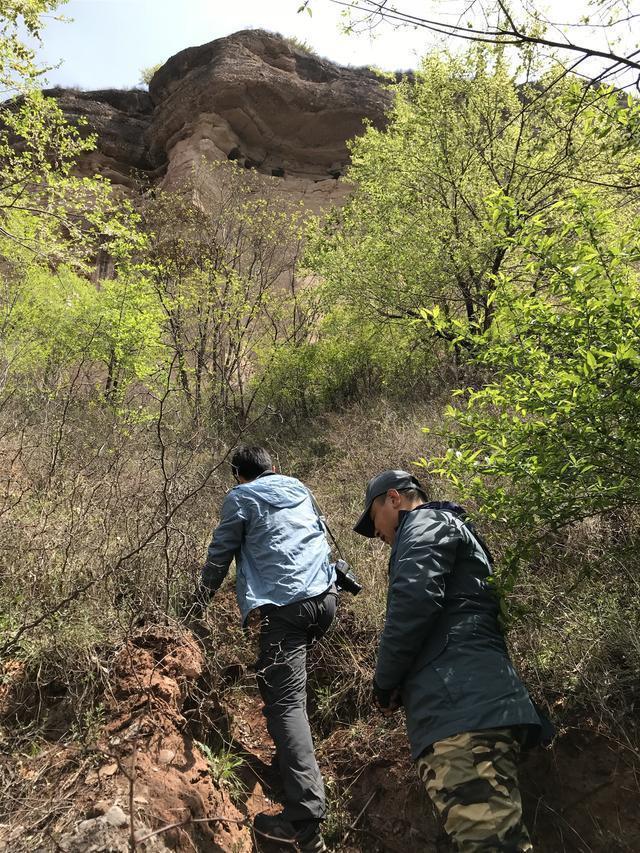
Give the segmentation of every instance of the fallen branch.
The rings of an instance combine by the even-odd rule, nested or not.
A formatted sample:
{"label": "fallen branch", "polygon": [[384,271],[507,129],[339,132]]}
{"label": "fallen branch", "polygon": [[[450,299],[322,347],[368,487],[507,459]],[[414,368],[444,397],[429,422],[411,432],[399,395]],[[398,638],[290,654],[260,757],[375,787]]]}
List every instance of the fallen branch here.
{"label": "fallen branch", "polygon": [[363,807],[353,822],[349,827],[344,837],[343,842],[347,842],[346,841],[351,831],[355,829],[360,819],[364,814],[376,795],[378,790],[374,790],[374,791],[368,799]]}
{"label": "fallen branch", "polygon": [[246,819],[242,820],[219,816],[215,816],[208,818],[188,818],[182,821],[167,825],[136,839],[135,842],[136,846],[154,837],[171,830],[185,827],[192,824],[216,822],[219,823],[230,823],[247,828],[253,833],[259,835],[263,838],[269,840],[287,844],[295,844],[295,839],[285,839],[267,834],[258,830]]}

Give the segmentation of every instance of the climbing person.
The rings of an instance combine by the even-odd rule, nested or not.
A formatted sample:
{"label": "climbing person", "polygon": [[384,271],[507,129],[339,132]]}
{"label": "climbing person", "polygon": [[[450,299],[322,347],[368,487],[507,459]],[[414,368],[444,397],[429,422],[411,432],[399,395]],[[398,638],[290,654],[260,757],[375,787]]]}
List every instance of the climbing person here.
{"label": "climbing person", "polygon": [[367,483],[364,510],[353,530],[366,537],[377,537],[391,548],[385,624],[379,642],[373,688],[374,699],[386,716],[403,705],[412,758],[449,835],[461,853],[484,851],[529,851],[533,849],[523,819],[516,765],[522,744],[538,739],[541,719],[511,663],[498,621],[498,601],[490,582],[492,557],[458,505],[429,501],[419,479],[404,470],[385,470]]}
{"label": "climbing person", "polygon": [[257,682],[263,701],[267,727],[276,749],[274,763],[282,782],[284,808],[279,814],[257,814],[253,828],[264,836],[296,842],[300,850],[316,853],[326,850],[320,829],[325,812],[324,784],[316,759],[306,708],[307,649],[324,635],[334,619],[337,601],[336,578],[322,521],[307,488],[295,478],[276,473],[269,454],[263,447],[239,446],[232,455],[231,466],[237,485],[228,492],[222,504],[219,523],[214,531],[196,593],[196,604],[204,608],[225,579],[231,562],[235,556],[237,598],[244,626],[252,613],[258,613],[260,626]]}

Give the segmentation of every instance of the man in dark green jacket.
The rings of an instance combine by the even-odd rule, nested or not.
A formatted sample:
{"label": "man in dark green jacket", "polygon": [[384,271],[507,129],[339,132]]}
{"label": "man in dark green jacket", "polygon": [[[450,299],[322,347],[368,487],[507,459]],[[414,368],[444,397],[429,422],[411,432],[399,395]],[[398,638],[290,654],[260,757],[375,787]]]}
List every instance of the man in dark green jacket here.
{"label": "man in dark green jacket", "polygon": [[498,602],[489,582],[491,571],[490,555],[454,504],[429,504],[419,480],[403,470],[387,470],[372,479],[367,486],[364,511],[354,529],[363,536],[379,538],[391,547],[386,618],[379,646],[374,683],[375,700],[386,713],[404,705],[411,752],[430,796],[444,820],[445,828],[462,853],[482,851],[529,851],[533,849],[524,823],[517,777],[517,760],[522,741],[539,731],[540,719],[510,660],[498,622]]}

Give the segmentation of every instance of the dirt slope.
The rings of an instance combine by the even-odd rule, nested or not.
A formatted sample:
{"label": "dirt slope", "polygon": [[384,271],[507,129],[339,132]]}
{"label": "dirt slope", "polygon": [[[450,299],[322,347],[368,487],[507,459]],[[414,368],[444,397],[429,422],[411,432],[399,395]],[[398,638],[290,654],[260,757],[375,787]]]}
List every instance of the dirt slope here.
{"label": "dirt slope", "polygon": [[[189,732],[186,714],[190,688],[203,673],[203,654],[191,635],[182,636],[171,629],[153,627],[135,633],[113,661],[110,693],[103,698],[105,724],[94,748],[83,750],[77,746],[54,745],[31,760],[26,759],[11,773],[16,806],[0,830],[0,850],[17,853],[35,850],[62,850],[66,853],[131,850],[160,851],[168,849],[212,853],[244,853],[252,848],[249,830],[243,825],[244,817],[224,789],[214,784],[206,759]],[[161,828],[161,833],[146,837]]]}
{"label": "dirt slope", "polygon": [[[104,724],[92,749],[59,743],[18,762],[3,759],[4,801],[12,803],[11,813],[0,818],[0,850],[9,853],[38,850],[77,853],[192,851],[230,853],[279,849],[252,837],[249,825],[257,811],[278,809],[270,763],[272,753],[251,671],[238,664],[218,673],[217,692],[212,692],[203,652],[195,638],[168,628],[150,627],[136,632],[113,659],[109,693],[104,698]],[[639,767],[637,751],[590,728],[565,730],[551,750],[531,753],[522,764],[521,777],[527,820],[538,853],[636,853],[640,850]],[[325,830],[330,849],[352,853],[408,853],[423,851],[442,853],[451,849],[411,767],[401,719],[386,721],[374,717],[369,721],[337,724],[324,740],[318,739],[318,754],[325,774],[331,806]],[[200,743],[209,739],[212,754],[225,742],[227,754],[243,758],[238,772],[215,780]],[[9,705],[5,682],[5,713]]]}

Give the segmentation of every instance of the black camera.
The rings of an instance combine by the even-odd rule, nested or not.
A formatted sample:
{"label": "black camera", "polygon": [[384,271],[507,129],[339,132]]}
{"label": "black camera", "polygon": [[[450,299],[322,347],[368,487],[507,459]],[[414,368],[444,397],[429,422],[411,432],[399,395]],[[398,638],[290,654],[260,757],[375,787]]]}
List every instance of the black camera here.
{"label": "black camera", "polygon": [[339,559],[334,565],[337,577],[336,584],[338,589],[349,593],[353,595],[359,594],[363,587],[358,581],[355,575],[348,564],[345,560]]}

